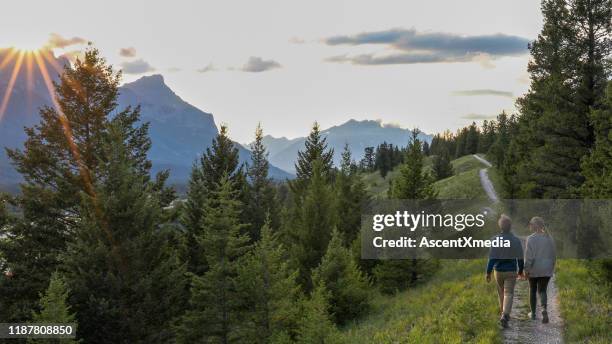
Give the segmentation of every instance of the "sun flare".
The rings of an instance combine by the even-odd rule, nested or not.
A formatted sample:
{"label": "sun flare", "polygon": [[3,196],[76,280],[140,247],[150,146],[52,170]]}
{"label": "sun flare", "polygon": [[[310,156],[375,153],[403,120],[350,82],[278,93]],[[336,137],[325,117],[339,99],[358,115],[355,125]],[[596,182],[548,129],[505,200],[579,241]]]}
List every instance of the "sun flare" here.
{"label": "sun flare", "polygon": [[14,47],[8,50],[0,61],[0,71],[13,67],[6,72],[10,72],[10,79],[4,91],[4,94],[0,94],[0,120],[1,122],[7,109],[14,86],[21,72],[26,72],[26,80],[29,90],[33,82],[35,68],[39,72],[51,97],[52,103],[55,108],[60,109],[54,96],[54,90],[50,72],[47,68],[48,63],[52,69],[52,73],[61,73],[62,69],[53,58],[51,50],[40,47],[28,51],[25,47],[21,49]]}
{"label": "sun flare", "polygon": [[24,39],[19,41],[21,42],[11,44],[13,49],[20,51],[29,52],[33,52],[44,49],[47,44],[48,44],[48,40],[44,38],[42,39]]}

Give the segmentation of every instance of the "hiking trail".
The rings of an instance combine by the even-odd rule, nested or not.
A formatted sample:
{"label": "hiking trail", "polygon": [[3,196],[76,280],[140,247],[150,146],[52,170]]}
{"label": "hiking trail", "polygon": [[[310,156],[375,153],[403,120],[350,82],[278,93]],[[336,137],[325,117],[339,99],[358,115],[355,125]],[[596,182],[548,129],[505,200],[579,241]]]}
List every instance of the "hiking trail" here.
{"label": "hiking trail", "polygon": [[[547,310],[549,318],[549,323],[544,325],[541,321],[542,317],[539,305],[536,312],[537,316],[536,320],[529,319],[528,314],[530,310],[529,303],[529,286],[528,281],[517,280],[514,295],[514,303],[510,319],[509,328],[502,330],[503,342],[509,344],[526,344],[530,343],[547,344],[563,344],[563,323],[560,313],[558,293],[554,276],[550,281],[547,289],[548,297],[548,301]],[[494,203],[500,202],[498,196],[488,175],[488,169],[493,165],[485,159],[479,156],[474,154],[473,157],[488,167],[480,169],[479,173],[482,186],[490,200]],[[523,242],[526,238],[520,238]]]}

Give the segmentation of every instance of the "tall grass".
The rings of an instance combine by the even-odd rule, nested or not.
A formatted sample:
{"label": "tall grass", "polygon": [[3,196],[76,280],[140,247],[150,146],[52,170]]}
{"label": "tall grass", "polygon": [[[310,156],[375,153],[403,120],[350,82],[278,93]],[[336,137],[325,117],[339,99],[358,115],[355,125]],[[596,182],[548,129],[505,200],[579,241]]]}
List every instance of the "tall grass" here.
{"label": "tall grass", "polygon": [[484,280],[484,261],[448,261],[442,261],[442,268],[429,282],[391,297],[378,295],[373,301],[374,307],[369,316],[344,328],[343,335],[348,343],[488,343],[500,343],[497,321],[498,308],[496,298],[496,293],[492,284],[487,285]]}
{"label": "tall grass", "polygon": [[594,278],[591,270],[599,267],[584,261],[574,260],[559,260],[556,276],[562,315],[564,322],[565,332],[564,336],[567,343],[612,343],[612,304],[610,300],[611,295],[609,287]]}

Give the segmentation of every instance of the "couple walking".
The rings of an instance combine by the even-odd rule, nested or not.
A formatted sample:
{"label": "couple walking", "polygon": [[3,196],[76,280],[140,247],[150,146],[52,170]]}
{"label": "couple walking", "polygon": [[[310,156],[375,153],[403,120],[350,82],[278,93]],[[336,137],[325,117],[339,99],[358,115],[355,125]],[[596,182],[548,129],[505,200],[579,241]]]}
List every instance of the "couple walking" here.
{"label": "couple walking", "polygon": [[553,239],[546,230],[543,218],[533,216],[528,225],[533,234],[527,237],[524,251],[520,239],[511,232],[512,222],[508,216],[502,214],[497,224],[501,232],[496,236],[511,243],[510,247],[492,248],[489,255],[486,273],[486,281],[490,282],[493,277],[497,285],[501,313],[500,323],[504,328],[508,327],[509,318],[513,304],[514,290],[517,279],[528,279],[530,290],[530,311],[529,316],[532,320],[536,320],[537,295],[539,295],[543,323],[548,323],[547,304],[547,287],[550,279],[553,275],[556,259],[556,253]]}

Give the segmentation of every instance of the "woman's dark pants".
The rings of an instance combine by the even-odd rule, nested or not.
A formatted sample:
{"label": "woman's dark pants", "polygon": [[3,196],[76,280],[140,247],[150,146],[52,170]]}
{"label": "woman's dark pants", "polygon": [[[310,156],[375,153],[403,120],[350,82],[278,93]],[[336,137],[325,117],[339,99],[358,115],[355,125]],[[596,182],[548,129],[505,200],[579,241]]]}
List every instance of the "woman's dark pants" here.
{"label": "woman's dark pants", "polygon": [[537,301],[536,294],[539,294],[540,298],[540,304],[543,311],[547,309],[547,288],[550,278],[551,277],[536,277],[532,278],[529,278],[530,294],[530,307],[533,314],[535,314]]}

